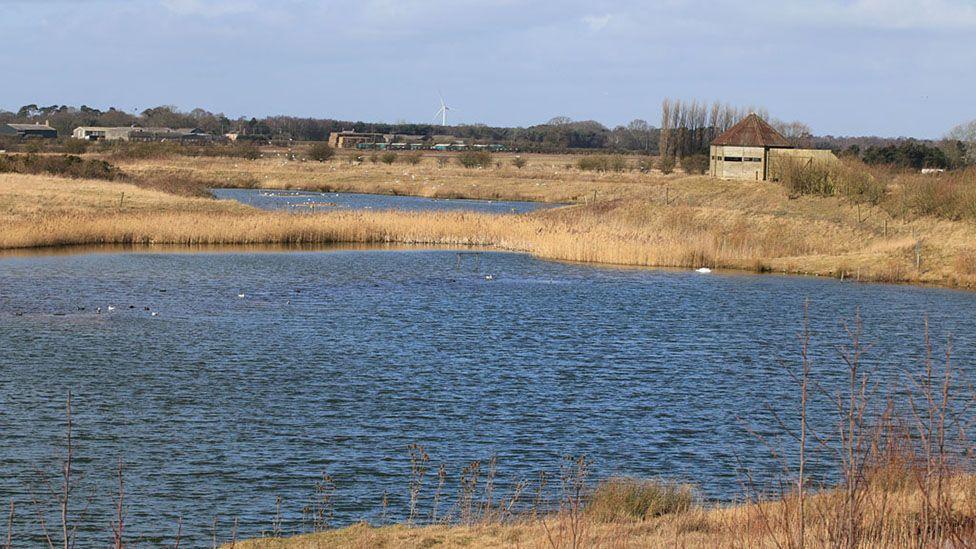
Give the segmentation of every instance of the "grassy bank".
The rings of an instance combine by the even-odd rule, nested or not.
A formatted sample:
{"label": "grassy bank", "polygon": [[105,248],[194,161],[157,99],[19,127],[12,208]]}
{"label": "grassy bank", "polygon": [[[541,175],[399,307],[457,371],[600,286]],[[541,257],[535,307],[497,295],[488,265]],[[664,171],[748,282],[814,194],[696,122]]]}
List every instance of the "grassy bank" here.
{"label": "grassy bank", "polygon": [[892,282],[917,282],[971,288],[976,286],[976,224],[922,217],[911,222],[894,219],[878,206],[852,207],[839,198],[805,197],[791,199],[775,185],[751,182],[723,182],[700,177],[649,179],[629,198],[598,198],[593,202],[522,215],[493,215],[458,212],[411,212],[337,211],[302,215],[260,211],[234,202],[182,197],[125,183],[2,173],[0,177],[0,249],[87,244],[248,244],[389,243],[485,246],[528,253],[547,259],[641,266],[734,268],[762,272],[784,272]]}
{"label": "grassy bank", "polygon": [[[459,548],[464,547],[557,549],[575,547],[666,548],[681,547],[691,548],[874,547],[906,547],[967,546],[974,539],[971,525],[965,524],[956,535],[945,531],[934,537],[934,531],[945,526],[934,513],[926,513],[925,493],[911,483],[901,487],[877,486],[861,495],[867,500],[858,517],[861,534],[853,544],[839,538],[843,494],[837,490],[808,495],[805,502],[806,525],[801,534],[796,495],[759,503],[714,507],[691,504],[675,508],[663,508],[655,515],[622,517],[607,520],[587,507],[545,515],[524,517],[509,521],[494,520],[465,525],[442,524],[423,526],[401,524],[378,527],[363,523],[349,527],[290,537],[271,537],[227,543],[224,548],[254,549],[395,548]],[[946,491],[952,499],[953,521],[972,522],[974,509],[970,498],[976,489],[976,478],[960,477],[952,480]],[[596,501],[600,505],[613,505],[621,512],[635,510],[636,501]]]}

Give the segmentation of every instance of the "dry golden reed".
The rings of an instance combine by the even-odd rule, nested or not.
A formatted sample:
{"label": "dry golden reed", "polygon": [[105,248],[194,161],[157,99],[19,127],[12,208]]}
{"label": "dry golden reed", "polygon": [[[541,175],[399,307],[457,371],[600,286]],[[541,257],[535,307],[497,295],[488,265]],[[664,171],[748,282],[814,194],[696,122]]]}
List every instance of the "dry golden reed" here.
{"label": "dry golden reed", "polygon": [[659,176],[638,173],[592,174],[561,165],[558,157],[532,158],[524,169],[507,166],[484,170],[438,165],[428,158],[416,166],[363,164],[200,158],[178,158],[125,166],[137,177],[170,181],[184,176],[218,185],[222,181],[280,188],[315,188],[399,194],[574,201],[573,205],[525,215],[495,215],[457,212],[339,211],[300,215],[259,211],[233,202],[185,198],[119,183],[7,174],[0,177],[0,249],[81,244],[286,244],[385,243],[486,247],[529,253],[547,259],[640,266],[725,268],[833,276],[867,281],[910,282],[976,287],[976,276],[962,259],[976,240],[976,227],[972,223],[925,218],[906,221],[892,218],[880,207],[853,205],[841,198],[790,197],[774,183],[717,181],[706,177]]}

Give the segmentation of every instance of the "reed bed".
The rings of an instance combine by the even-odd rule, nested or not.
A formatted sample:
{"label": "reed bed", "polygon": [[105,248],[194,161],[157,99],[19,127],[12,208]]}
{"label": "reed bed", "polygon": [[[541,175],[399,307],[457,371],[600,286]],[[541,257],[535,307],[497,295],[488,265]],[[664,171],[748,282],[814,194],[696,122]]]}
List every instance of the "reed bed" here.
{"label": "reed bed", "polygon": [[0,249],[102,244],[185,245],[379,243],[486,247],[528,253],[546,259],[624,265],[692,268],[705,267],[822,275],[848,279],[927,283],[976,288],[971,258],[976,250],[976,227],[970,224],[925,218],[908,224],[887,220],[880,209],[852,209],[822,204],[826,199],[806,198],[789,202],[768,191],[769,186],[722,186],[692,178],[668,197],[662,188],[631,199],[609,199],[520,215],[496,215],[459,212],[347,211],[302,214],[260,211],[235,202],[182,197],[121,183],[11,174],[0,175]]}

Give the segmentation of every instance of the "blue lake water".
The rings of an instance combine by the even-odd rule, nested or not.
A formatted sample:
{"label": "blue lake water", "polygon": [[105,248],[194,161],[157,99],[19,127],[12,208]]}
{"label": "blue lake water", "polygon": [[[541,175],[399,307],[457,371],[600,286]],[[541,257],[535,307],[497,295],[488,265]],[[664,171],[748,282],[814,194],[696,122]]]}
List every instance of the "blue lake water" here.
{"label": "blue lake water", "polygon": [[[707,497],[728,500],[741,494],[738,464],[748,467],[759,481],[775,478],[777,465],[746,425],[778,444],[790,444],[768,412],[770,407],[792,422],[798,391],[782,368],[796,363],[804,299],[811,302],[815,375],[826,388],[838,387],[843,378],[835,346],[845,341],[842,323],[861,309],[869,351],[865,360],[883,381],[920,366],[924,314],[928,315],[937,350],[951,333],[957,367],[970,374],[976,369],[976,294],[929,288],[856,284],[824,279],[611,268],[542,261],[524,255],[499,253],[460,256],[452,250],[326,251],[211,253],[120,253],[0,258],[0,505],[16,500],[15,539],[35,530],[29,489],[39,469],[55,475],[63,436],[64,400],[69,389],[73,397],[79,509],[91,493],[93,502],[80,532],[80,546],[108,545],[116,461],[125,459],[129,532],[154,542],[173,539],[181,516],[184,546],[207,545],[215,516],[220,538],[228,539],[236,518],[238,538],[271,530],[280,496],[283,531],[301,530],[302,513],[323,470],[335,478],[335,523],[381,519],[383,494],[388,494],[390,520],[403,516],[407,503],[410,443],[424,444],[434,465],[446,464],[453,494],[459,469],[470,460],[498,457],[499,486],[557,471],[564,456],[585,454],[593,460],[593,477],[620,474],[667,478],[699,484]],[[833,420],[828,402],[814,400],[814,426],[828,430]]]}
{"label": "blue lake water", "polygon": [[349,193],[330,193],[294,190],[244,189],[211,189],[217,199],[231,199],[263,209],[292,211],[297,212],[318,212],[338,209],[379,210],[397,209],[407,211],[469,211],[487,213],[524,213],[543,208],[555,207],[560,205],[535,202],[458,199],[441,199],[410,196],[401,196]]}

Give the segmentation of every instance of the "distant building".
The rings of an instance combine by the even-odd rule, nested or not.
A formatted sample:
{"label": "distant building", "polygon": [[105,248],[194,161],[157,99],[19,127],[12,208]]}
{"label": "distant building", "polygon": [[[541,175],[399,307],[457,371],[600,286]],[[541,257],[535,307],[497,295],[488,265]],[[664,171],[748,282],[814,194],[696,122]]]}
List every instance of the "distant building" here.
{"label": "distant building", "polygon": [[56,129],[46,124],[0,124],[0,136],[4,136],[17,137],[23,139],[51,139],[59,137]]}
{"label": "distant building", "polygon": [[469,145],[453,136],[447,135],[435,135],[431,136],[423,135],[371,133],[347,131],[331,132],[328,143],[334,148],[368,150],[416,150],[459,151],[468,150],[473,148],[489,150],[493,152],[507,150],[507,146],[500,144],[485,144]]}
{"label": "distant building", "polygon": [[224,134],[223,138],[232,142],[245,142],[259,144],[266,144],[272,142],[272,136],[268,134],[261,134],[249,133],[242,131],[237,131]]}
{"label": "distant building", "polygon": [[142,127],[131,126],[127,127],[77,127],[72,134],[72,138],[93,141],[105,140],[110,141],[118,140],[125,141],[177,141],[182,143],[191,142],[205,142],[215,140],[213,136],[198,128],[180,128],[176,129],[160,127]]}
{"label": "distant building", "polygon": [[719,136],[710,145],[710,175],[717,178],[762,181],[776,179],[776,174],[784,162],[796,162],[807,165],[816,162],[832,162],[838,160],[831,151],[824,150],[795,148],[784,136],[755,114],[751,114]]}
{"label": "distant building", "polygon": [[367,133],[348,131],[330,132],[329,141],[329,145],[335,148],[356,148],[361,144],[370,144],[387,143],[385,135],[380,133]]}

